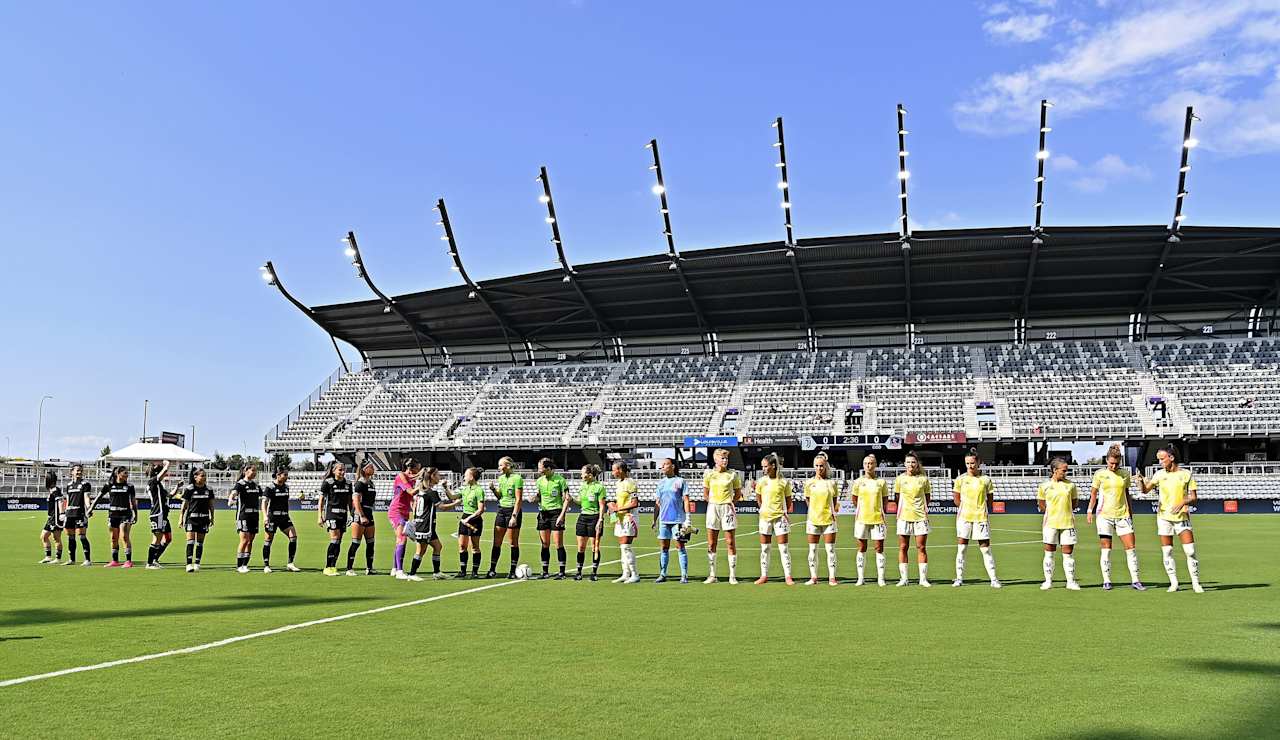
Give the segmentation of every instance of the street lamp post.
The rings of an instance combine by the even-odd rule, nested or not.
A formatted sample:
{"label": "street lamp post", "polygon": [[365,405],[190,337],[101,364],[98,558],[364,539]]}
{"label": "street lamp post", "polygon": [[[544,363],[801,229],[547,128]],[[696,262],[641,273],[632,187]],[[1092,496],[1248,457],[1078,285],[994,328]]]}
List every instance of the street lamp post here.
{"label": "street lamp post", "polygon": [[41,460],[42,434],[42,425],[43,405],[45,400],[51,400],[54,398],[50,395],[45,395],[40,399],[38,411],[37,454],[36,461],[38,464]]}

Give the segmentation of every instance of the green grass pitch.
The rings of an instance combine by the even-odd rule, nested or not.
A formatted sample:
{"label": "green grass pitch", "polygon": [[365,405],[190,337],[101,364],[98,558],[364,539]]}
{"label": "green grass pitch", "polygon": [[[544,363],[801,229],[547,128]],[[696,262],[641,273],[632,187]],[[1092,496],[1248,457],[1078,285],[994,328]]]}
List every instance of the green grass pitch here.
{"label": "green grass pitch", "polygon": [[[1152,516],[1137,519],[1145,592],[1100,590],[1097,540],[1081,520],[1078,568],[1084,591],[1057,589],[1041,593],[1038,517],[1007,515],[995,517],[995,553],[1005,590],[989,589],[976,547],[969,550],[969,586],[953,590],[954,530],[951,517],[934,516],[930,545],[932,589],[896,588],[896,547],[888,548],[889,587],[752,585],[760,555],[754,517],[742,516],[738,586],[727,585],[722,543],[719,585],[652,584],[659,562],[646,516],[637,547],[644,584],[518,582],[418,605],[285,631],[196,652],[0,687],[6,737],[294,736],[341,737],[404,735],[584,737],[618,736],[1111,737],[1274,736],[1280,715],[1280,515],[1201,516],[1195,524],[1206,594],[1189,592],[1181,550],[1175,551],[1185,590],[1168,595]],[[308,572],[262,574],[256,545],[253,574],[235,574],[232,519],[221,511],[200,574],[184,574],[182,541],[172,544],[163,572],[37,565],[40,519],[29,513],[0,514],[0,681],[178,649],[286,626],[476,588],[496,581],[399,582],[387,577],[323,578],[324,533],[303,513],[299,562]],[[841,517],[840,575],[851,580],[854,564],[850,525]],[[378,569],[388,570],[394,544],[383,514],[379,516]],[[104,515],[90,529],[96,558],[109,554]],[[523,532],[522,560],[537,567],[539,548],[532,526]],[[705,542],[691,547],[691,575],[706,576]],[[792,536],[796,574],[808,577],[803,536]],[[444,568],[456,569],[456,541],[445,538]],[[1122,554],[1112,564],[1118,584],[1129,581]],[[134,554],[145,560],[147,533],[140,531]],[[611,536],[603,559],[619,557]],[[273,558],[283,565],[282,537]],[[775,548],[772,574],[781,577]]]}

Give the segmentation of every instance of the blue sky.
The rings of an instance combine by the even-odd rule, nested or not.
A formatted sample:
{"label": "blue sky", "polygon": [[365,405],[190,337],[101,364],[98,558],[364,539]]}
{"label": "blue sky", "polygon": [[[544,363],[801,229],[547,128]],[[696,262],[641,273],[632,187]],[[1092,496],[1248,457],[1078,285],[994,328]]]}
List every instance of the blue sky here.
{"label": "blue sky", "polygon": [[6,242],[0,309],[10,338],[1,371],[0,441],[16,454],[34,453],[38,400],[47,393],[43,446],[47,456],[84,457],[108,442],[118,448],[140,435],[143,398],[151,400],[150,430],[196,431],[201,451],[260,451],[263,432],[337,366],[326,337],[259,281],[256,267],[271,257],[291,290],[312,305],[368,297],[341,252],[339,237],[354,228],[379,287],[395,294],[456,283],[429,207],[444,195],[469,269],[479,279],[555,265],[534,180],[539,165],[549,166],[567,252],[582,262],[663,250],[644,142],[660,139],[678,247],[685,249],[781,238],[770,121],[785,116],[795,222],[799,237],[892,230],[897,209],[894,104],[909,108],[912,217],[918,228],[1025,225],[1032,215],[1036,114],[1040,97],[1053,99],[1045,224],[1167,223],[1172,214],[1182,107],[1194,102],[1200,115],[1186,223],[1276,226],[1280,148],[1280,1],[1155,2],[713,3],[550,2],[378,4],[372,13],[348,3],[5,3],[0,6],[0,76],[8,114],[0,118],[0,218]]}

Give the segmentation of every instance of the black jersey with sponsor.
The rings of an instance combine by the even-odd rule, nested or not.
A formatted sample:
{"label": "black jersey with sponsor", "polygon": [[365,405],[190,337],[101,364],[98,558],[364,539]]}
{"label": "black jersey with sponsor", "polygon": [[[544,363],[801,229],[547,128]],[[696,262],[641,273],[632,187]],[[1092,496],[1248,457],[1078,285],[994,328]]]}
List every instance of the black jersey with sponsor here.
{"label": "black jersey with sponsor", "polygon": [[359,498],[361,513],[365,516],[371,518],[374,510],[374,505],[376,494],[375,488],[370,482],[363,480],[357,480],[354,485],[354,492]]}
{"label": "black jersey with sponsor", "polygon": [[65,496],[59,487],[49,488],[47,499],[47,515],[51,518],[57,518],[61,516],[60,505],[65,498]]}
{"label": "black jersey with sponsor", "polygon": [[327,518],[343,518],[349,516],[353,489],[350,480],[345,478],[340,481],[330,478],[322,482],[320,490],[324,504]]}
{"label": "black jersey with sponsor", "polygon": [[67,505],[66,509],[69,516],[82,516],[85,512],[89,502],[89,497],[92,491],[92,485],[87,481],[82,481],[76,482],[74,481],[68,485],[67,492]]}
{"label": "black jersey with sponsor", "polygon": [[288,516],[290,495],[288,484],[279,484],[271,483],[262,489],[262,496],[265,501],[264,506],[271,516]]}
{"label": "black jersey with sponsor", "polygon": [[131,511],[136,497],[136,493],[133,485],[128,483],[109,483],[104,490],[108,498],[110,512],[124,512]]}
{"label": "black jersey with sponsor", "polygon": [[237,517],[242,519],[247,515],[259,514],[262,494],[262,490],[256,479],[252,480],[241,479],[234,485],[234,491],[237,498]]}
{"label": "black jersey with sponsor", "polygon": [[435,489],[429,489],[425,491],[418,491],[414,496],[412,513],[415,531],[420,533],[429,532],[434,532],[436,528],[436,522],[437,506],[443,499]]}
{"label": "black jersey with sponsor", "polygon": [[151,477],[148,481],[148,490],[151,503],[150,517],[153,519],[162,519],[167,516],[170,506],[170,495],[168,491],[158,477]]}
{"label": "black jersey with sponsor", "polygon": [[194,484],[188,484],[183,491],[183,499],[187,502],[186,514],[187,518],[196,520],[209,519],[214,505],[214,491],[207,486],[198,487]]}

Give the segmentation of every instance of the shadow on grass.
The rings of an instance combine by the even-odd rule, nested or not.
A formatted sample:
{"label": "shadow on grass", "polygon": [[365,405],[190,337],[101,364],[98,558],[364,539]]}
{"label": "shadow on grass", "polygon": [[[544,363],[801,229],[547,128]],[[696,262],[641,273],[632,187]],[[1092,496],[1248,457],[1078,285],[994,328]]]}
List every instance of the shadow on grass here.
{"label": "shadow on grass", "polygon": [[289,595],[264,594],[260,595],[237,595],[220,597],[216,603],[200,603],[183,605],[101,610],[46,608],[12,610],[0,613],[0,627],[45,625],[107,619],[205,614],[250,610],[333,604],[344,604],[378,599],[372,596],[316,597]]}
{"label": "shadow on grass", "polygon": [[1280,622],[1274,622],[1272,623],[1256,623],[1249,626],[1260,629],[1280,630]]}
{"label": "shadow on grass", "polygon": [[1272,586],[1270,583],[1254,583],[1240,584],[1207,582],[1201,582],[1206,591],[1222,591],[1240,589],[1267,588]]}
{"label": "shadow on grass", "polygon": [[43,639],[41,636],[33,635],[26,635],[22,636],[0,636],[0,642]]}

